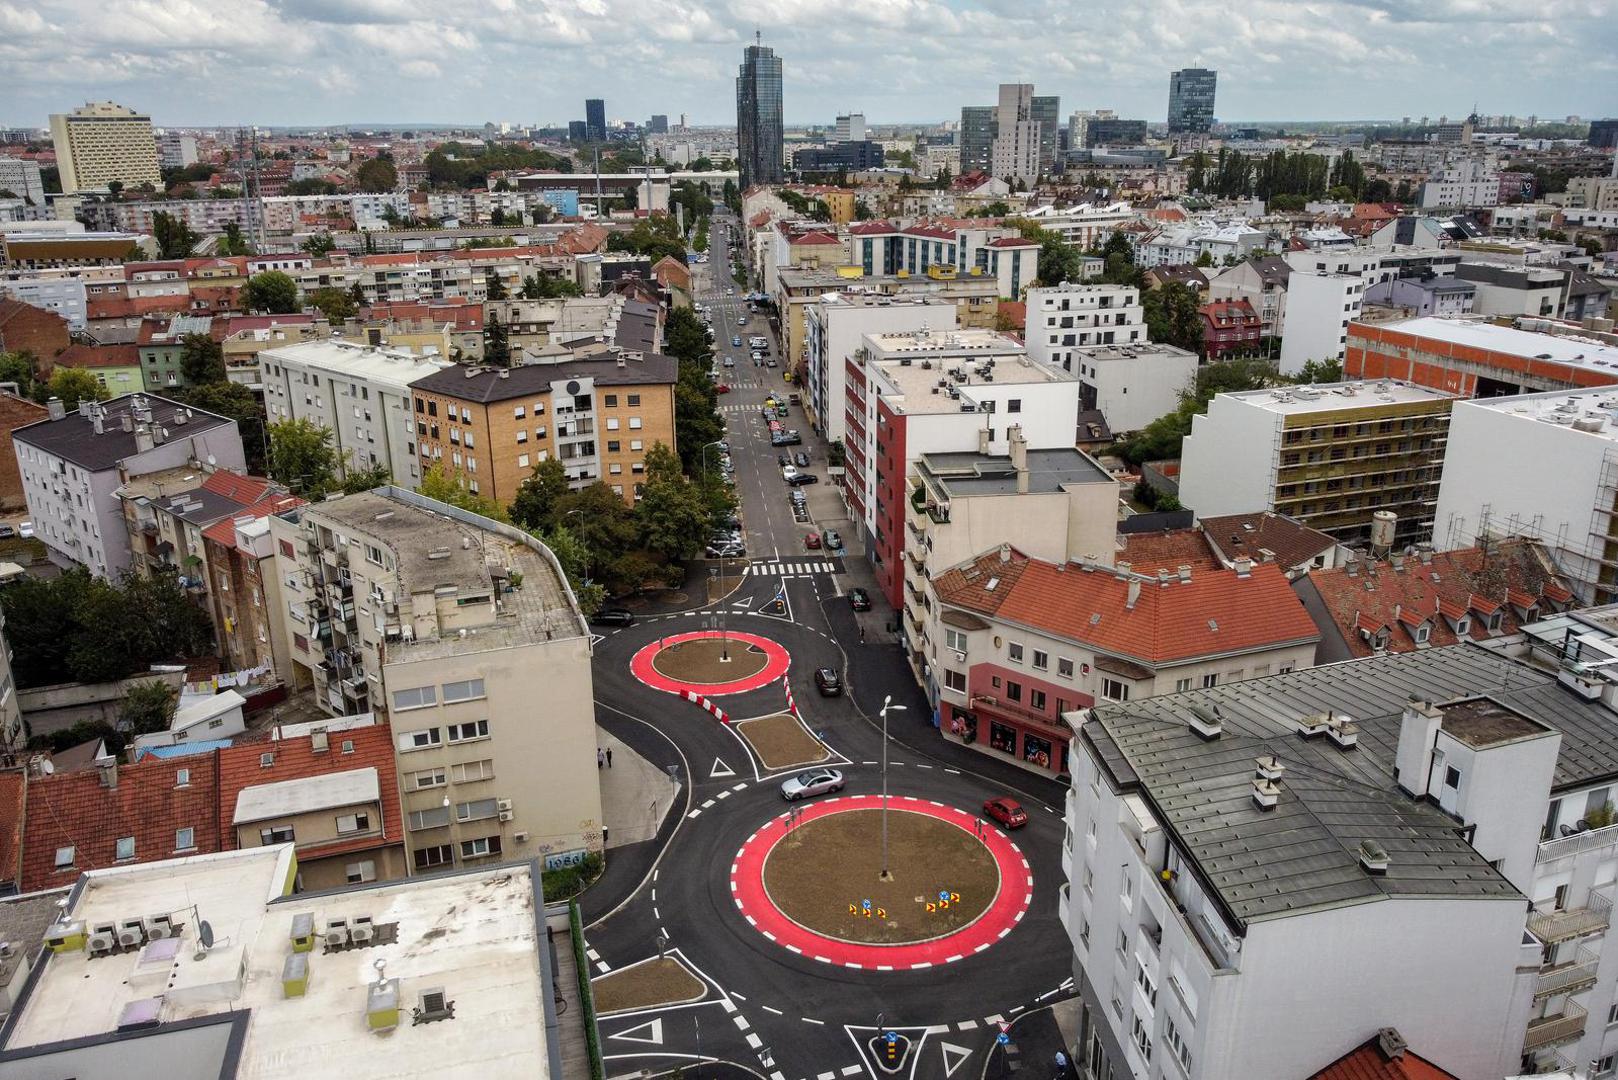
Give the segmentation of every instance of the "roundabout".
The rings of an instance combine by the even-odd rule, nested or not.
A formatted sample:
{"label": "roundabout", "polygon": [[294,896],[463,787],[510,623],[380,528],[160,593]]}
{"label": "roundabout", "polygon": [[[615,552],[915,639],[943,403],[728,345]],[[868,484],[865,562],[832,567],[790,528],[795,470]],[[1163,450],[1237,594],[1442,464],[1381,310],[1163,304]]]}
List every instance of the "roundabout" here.
{"label": "roundabout", "polygon": [[783,679],[792,663],[788,650],[772,640],[755,634],[705,630],[669,636],[644,644],[630,659],[630,671],[638,681],[654,689],[676,694],[692,692],[711,697],[747,693]]}
{"label": "roundabout", "polygon": [[772,819],[746,840],[731,866],[729,887],[737,909],[749,925],[788,951],[826,964],[877,971],[925,969],[983,952],[1009,933],[1025,915],[1032,900],[1032,874],[1024,854],[1003,833],[971,815],[941,803],[906,796],[889,798],[889,881],[880,880],[880,796],[866,795],[823,800]]}

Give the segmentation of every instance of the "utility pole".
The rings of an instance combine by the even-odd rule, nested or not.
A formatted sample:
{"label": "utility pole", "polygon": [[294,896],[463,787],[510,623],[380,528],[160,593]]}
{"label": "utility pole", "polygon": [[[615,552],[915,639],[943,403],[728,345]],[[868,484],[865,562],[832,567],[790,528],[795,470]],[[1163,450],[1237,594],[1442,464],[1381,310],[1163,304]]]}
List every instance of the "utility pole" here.
{"label": "utility pole", "polygon": [[888,738],[887,718],[889,711],[906,711],[906,706],[895,706],[891,704],[891,694],[884,697],[880,714],[882,722],[882,758],[881,857],[882,868],[878,879],[884,882],[890,882],[894,879],[889,868],[888,857]]}

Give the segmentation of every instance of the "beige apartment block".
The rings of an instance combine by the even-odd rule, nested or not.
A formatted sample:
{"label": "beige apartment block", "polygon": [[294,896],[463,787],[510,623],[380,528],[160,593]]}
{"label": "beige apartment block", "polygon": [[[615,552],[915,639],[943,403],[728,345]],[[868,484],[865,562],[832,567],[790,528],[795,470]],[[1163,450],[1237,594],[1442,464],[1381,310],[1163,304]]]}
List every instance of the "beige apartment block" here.
{"label": "beige apartment block", "polygon": [[549,862],[601,850],[603,842],[588,628],[551,550],[522,531],[394,487],[386,487],[297,509],[271,518],[296,683],[313,686],[320,705],[335,716],[372,711],[392,724],[411,872],[492,861],[545,857]]}
{"label": "beige apartment block", "polygon": [[50,125],[63,192],[70,194],[80,191],[105,189],[111,182],[120,182],[126,189],[149,182],[160,187],[162,182],[157,153],[157,145],[150,117],[111,102],[92,102],[70,113],[50,115]]}

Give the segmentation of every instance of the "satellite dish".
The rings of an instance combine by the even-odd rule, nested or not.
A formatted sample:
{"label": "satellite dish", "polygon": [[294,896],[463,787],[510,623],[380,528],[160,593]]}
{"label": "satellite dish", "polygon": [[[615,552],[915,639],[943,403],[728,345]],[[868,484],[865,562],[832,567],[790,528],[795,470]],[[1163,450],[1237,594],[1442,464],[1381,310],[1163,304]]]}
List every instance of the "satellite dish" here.
{"label": "satellite dish", "polygon": [[566,392],[571,395],[578,395],[580,391],[580,384],[576,381],[569,381],[566,385]]}
{"label": "satellite dish", "polygon": [[199,942],[204,949],[210,949],[214,943],[214,935],[210,924],[205,920],[200,920],[198,930]]}

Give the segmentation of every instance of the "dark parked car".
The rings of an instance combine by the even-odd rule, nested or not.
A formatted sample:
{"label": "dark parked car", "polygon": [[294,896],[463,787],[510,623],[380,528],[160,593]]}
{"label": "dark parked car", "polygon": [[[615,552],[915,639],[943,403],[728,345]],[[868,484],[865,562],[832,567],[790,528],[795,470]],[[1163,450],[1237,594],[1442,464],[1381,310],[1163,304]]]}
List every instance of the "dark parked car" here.
{"label": "dark parked car", "polygon": [[778,455],[778,464],[783,468],[794,463],[793,462],[791,457],[788,453],[784,452]]}
{"label": "dark parked car", "polygon": [[1019,828],[1027,824],[1028,815],[1016,800],[1003,796],[987,800],[982,807],[983,816],[999,823],[1008,830]]}
{"label": "dark parked car", "polygon": [[597,625],[610,626],[629,626],[635,622],[635,615],[627,609],[621,608],[606,608],[600,610],[591,618],[591,622]]}
{"label": "dark parked car", "polygon": [[810,463],[810,458],[807,452],[799,451],[793,457],[793,462],[796,466],[801,468],[808,467]]}
{"label": "dark parked car", "polygon": [[849,590],[848,596],[852,610],[857,611],[871,611],[871,601],[868,593],[862,588],[855,587]]}
{"label": "dark parked car", "polygon": [[814,682],[821,696],[840,696],[844,690],[840,677],[837,672],[830,668],[818,668],[814,674]]}
{"label": "dark parked car", "polygon": [[819,479],[815,474],[809,473],[797,473],[787,479],[787,483],[792,486],[796,486],[809,485],[818,483]]}

